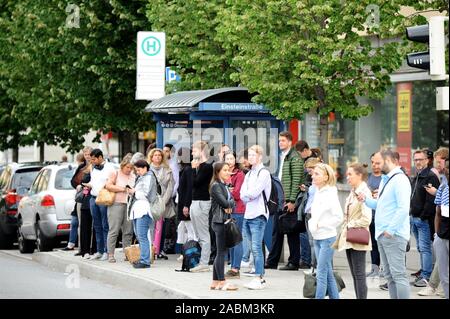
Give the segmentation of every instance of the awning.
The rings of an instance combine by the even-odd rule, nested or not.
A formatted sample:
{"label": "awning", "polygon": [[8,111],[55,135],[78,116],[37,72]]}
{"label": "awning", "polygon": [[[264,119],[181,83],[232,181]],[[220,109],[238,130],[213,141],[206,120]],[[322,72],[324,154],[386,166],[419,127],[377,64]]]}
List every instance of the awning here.
{"label": "awning", "polygon": [[145,109],[146,112],[161,113],[184,113],[198,110],[198,104],[201,102],[224,102],[247,103],[251,103],[251,99],[253,95],[249,93],[247,89],[242,87],[232,87],[230,88],[226,88],[203,90],[177,92],[163,97],[148,104]]}

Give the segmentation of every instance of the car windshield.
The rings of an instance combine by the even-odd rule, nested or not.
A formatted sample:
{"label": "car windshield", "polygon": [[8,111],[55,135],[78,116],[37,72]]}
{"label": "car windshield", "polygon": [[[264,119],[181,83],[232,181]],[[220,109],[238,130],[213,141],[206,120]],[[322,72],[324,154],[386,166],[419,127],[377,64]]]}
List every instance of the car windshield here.
{"label": "car windshield", "polygon": [[56,174],[55,184],[55,188],[61,190],[72,190],[73,188],[70,182],[74,174],[75,170],[75,168],[64,168],[59,170]]}
{"label": "car windshield", "polygon": [[38,174],[41,168],[33,168],[35,169],[25,170],[20,170],[15,173],[11,185],[13,189],[25,188],[29,189],[34,180]]}

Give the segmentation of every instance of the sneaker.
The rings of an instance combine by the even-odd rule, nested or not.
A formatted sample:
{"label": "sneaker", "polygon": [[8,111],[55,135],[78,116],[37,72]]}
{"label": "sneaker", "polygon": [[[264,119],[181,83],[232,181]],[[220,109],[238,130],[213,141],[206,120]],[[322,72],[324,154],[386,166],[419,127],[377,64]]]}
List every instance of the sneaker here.
{"label": "sneaker", "polygon": [[243,273],[244,276],[251,277],[255,277],[259,275],[256,275],[255,268],[253,268],[249,271],[247,271]]}
{"label": "sneaker", "polygon": [[366,277],[379,277],[379,267],[376,265],[372,265],[372,268],[370,272],[366,273]]}
{"label": "sneaker", "polygon": [[87,260],[91,259],[92,256],[87,253],[83,255],[83,259]]}
{"label": "sneaker", "polygon": [[98,253],[94,253],[96,254],[92,255],[90,259],[93,260],[94,260],[102,258],[103,254],[97,252]]}
{"label": "sneaker", "polygon": [[313,272],[313,268],[309,268],[311,269],[303,270],[304,275],[305,274],[312,274]]}
{"label": "sneaker", "polygon": [[296,271],[297,271],[299,267],[291,263],[288,263],[288,264],[279,268],[279,270]]}
{"label": "sneaker", "polygon": [[145,264],[138,262],[139,263],[134,263],[133,266],[135,269],[139,269],[150,268],[150,265]]}
{"label": "sneaker", "polygon": [[428,286],[428,283],[426,279],[422,278],[418,280],[414,283],[415,288],[416,287],[423,287],[423,288]]}
{"label": "sneaker", "polygon": [[251,282],[243,286],[251,290],[260,290],[265,288],[266,286],[266,282],[264,279],[260,278],[254,278]]}
{"label": "sneaker", "polygon": [[206,272],[210,271],[210,268],[206,265],[198,264],[198,265],[191,269],[190,268],[190,272],[195,272],[193,273],[202,272]]}
{"label": "sneaker", "polygon": [[417,294],[420,296],[433,296],[437,294],[437,290],[429,285],[426,286],[426,287],[420,290]]}
{"label": "sneaker", "polygon": [[104,253],[99,260],[102,261],[107,261],[108,259],[108,254],[106,253]]}
{"label": "sneaker", "polygon": [[387,283],[383,284],[378,287],[382,290],[387,291],[389,290],[388,285]]}
{"label": "sneaker", "polygon": [[299,265],[299,269],[310,269],[311,267],[311,265],[302,261],[301,261]]}
{"label": "sneaker", "polygon": [[237,272],[232,270],[229,270],[225,275],[225,279],[240,279],[240,274],[239,269]]}
{"label": "sneaker", "polygon": [[[278,266],[277,265],[273,265],[265,264],[264,267],[264,269],[278,269]],[[281,268],[280,269],[281,271]]]}
{"label": "sneaker", "polygon": [[442,286],[439,286],[437,290],[436,291],[436,295],[440,296],[441,298],[445,298],[445,294],[443,289]]}
{"label": "sneaker", "polygon": [[250,268],[251,264],[250,261],[246,262],[245,261],[241,261],[241,268]]}

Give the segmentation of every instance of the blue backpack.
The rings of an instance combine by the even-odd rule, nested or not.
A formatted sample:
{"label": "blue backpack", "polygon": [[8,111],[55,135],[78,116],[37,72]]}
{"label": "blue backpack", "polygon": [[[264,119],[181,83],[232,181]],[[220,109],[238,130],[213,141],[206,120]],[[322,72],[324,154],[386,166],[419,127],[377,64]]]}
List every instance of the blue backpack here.
{"label": "blue backpack", "polygon": [[182,265],[182,269],[176,271],[182,271],[189,272],[189,271],[200,263],[201,251],[201,247],[198,242],[194,240],[190,240],[185,243],[182,248],[182,254],[183,258]]}
{"label": "blue backpack", "polygon": [[[265,203],[268,208],[270,215],[274,215],[277,212],[283,210],[284,200],[284,193],[283,189],[282,184],[278,177],[275,176],[271,174],[271,192],[268,198],[264,191],[262,192]],[[258,173],[257,178],[262,170],[266,170],[270,173],[270,172],[267,168],[262,168]]]}

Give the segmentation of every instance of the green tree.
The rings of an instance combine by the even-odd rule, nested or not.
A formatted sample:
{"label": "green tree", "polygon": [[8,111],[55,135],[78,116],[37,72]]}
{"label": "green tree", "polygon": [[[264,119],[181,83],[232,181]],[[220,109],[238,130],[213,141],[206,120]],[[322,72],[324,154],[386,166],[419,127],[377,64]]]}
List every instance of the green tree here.
{"label": "green tree", "polygon": [[166,52],[169,64],[175,67],[182,78],[181,83],[175,83],[174,88],[183,90],[206,89],[232,86],[236,86],[240,81],[231,79],[231,74],[238,71],[230,65],[233,57],[237,52],[236,47],[231,46],[225,47],[217,37],[217,29],[221,22],[219,14],[227,7],[225,0],[176,0],[172,1],[160,0],[150,0],[147,5],[147,15],[154,31],[161,31],[166,33]]}
{"label": "green tree", "polygon": [[73,6],[67,6],[71,1],[43,0],[34,1],[25,0],[12,4],[10,18],[3,23],[6,31],[3,37],[8,44],[5,49],[8,58],[0,63],[0,69],[8,80],[4,87],[10,99],[17,101],[13,111],[22,126],[28,128],[28,139],[53,145],[58,143],[72,151],[79,150],[84,142],[83,136],[91,129],[137,132],[152,127],[150,115],[142,113],[146,102],[135,101],[136,35],[137,31],[145,29],[148,24],[144,14],[144,2],[139,0],[78,1],[79,17],[79,25],[69,22],[77,13]]}
{"label": "green tree", "polygon": [[[327,115],[331,112],[337,112],[345,118],[355,119],[369,114],[372,110],[371,105],[360,105],[357,100],[357,96],[365,96],[372,99],[379,99],[383,97],[390,83],[389,74],[397,70],[401,65],[408,47],[405,41],[391,41],[404,33],[405,24],[421,20],[417,17],[409,20],[399,14],[402,5],[410,5],[411,1],[390,1],[372,0],[352,1],[330,0],[289,0],[275,1],[259,0],[253,1],[235,0],[229,2],[230,6],[220,14],[222,23],[218,28],[219,36],[225,47],[239,46],[239,54],[233,58],[232,66],[240,70],[231,75],[233,79],[240,82],[252,92],[256,92],[255,102],[262,103],[270,107],[274,115],[282,119],[300,118],[304,113],[314,110],[320,114],[321,122],[321,144],[324,149],[324,156],[327,160]],[[372,19],[370,15],[371,9],[379,12],[379,19]]]}

